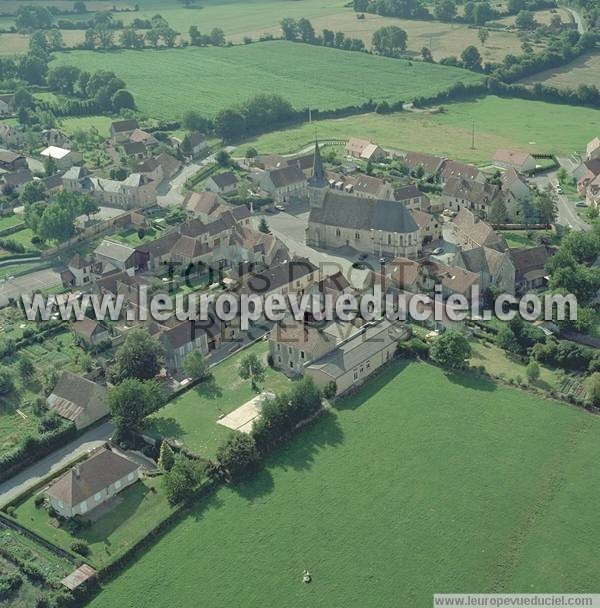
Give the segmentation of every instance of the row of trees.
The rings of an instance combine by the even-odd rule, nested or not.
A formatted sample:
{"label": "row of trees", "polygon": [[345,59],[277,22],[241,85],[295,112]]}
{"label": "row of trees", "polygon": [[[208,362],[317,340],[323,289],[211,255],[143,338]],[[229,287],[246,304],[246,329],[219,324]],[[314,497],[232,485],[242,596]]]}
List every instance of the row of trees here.
{"label": "row of trees", "polygon": [[297,20],[290,18],[284,18],[280,23],[284,40],[299,41],[309,44],[313,44],[353,51],[361,51],[365,50],[365,45],[361,39],[347,37],[342,31],[335,32],[325,28],[320,35],[316,33],[310,21],[304,17]]}

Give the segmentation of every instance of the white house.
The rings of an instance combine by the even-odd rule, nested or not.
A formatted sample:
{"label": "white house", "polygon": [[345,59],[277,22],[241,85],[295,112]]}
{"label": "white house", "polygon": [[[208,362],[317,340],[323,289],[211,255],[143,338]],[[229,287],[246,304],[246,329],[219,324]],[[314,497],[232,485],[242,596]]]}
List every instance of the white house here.
{"label": "white house", "polygon": [[68,518],[78,515],[84,515],[91,511],[137,481],[139,477],[139,465],[124,457],[108,449],[103,448],[86,460],[78,464],[54,481],[46,490],[51,506],[63,517]]}
{"label": "white house", "polygon": [[52,145],[46,148],[41,152],[41,156],[45,158],[52,158],[59,169],[67,169],[78,163],[82,162],[82,154],[76,151]]}

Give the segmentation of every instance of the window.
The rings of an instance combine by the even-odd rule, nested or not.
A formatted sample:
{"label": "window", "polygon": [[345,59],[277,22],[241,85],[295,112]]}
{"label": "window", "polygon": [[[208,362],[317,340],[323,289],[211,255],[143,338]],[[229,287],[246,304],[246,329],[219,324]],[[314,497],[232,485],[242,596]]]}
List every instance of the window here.
{"label": "window", "polygon": [[277,346],[277,350],[280,351],[281,349],[281,344],[278,343]]}
{"label": "window", "polygon": [[292,348],[290,347],[288,347],[288,354],[290,354],[291,356],[292,352]]}
{"label": "window", "polygon": [[300,355],[301,359],[304,359],[305,357],[305,353],[304,351],[300,351]]}
{"label": "window", "polygon": [[99,492],[95,494],[94,499],[96,502],[100,501],[101,497],[101,492]]}
{"label": "window", "polygon": [[289,364],[290,368],[294,369],[292,368],[294,368],[294,364],[293,361],[290,361]]}
{"label": "window", "polygon": [[388,245],[391,245],[392,239],[391,234],[388,234]]}
{"label": "window", "polygon": [[370,360],[367,360],[365,364],[367,370],[370,369]]}
{"label": "window", "polygon": [[355,232],[355,240],[360,240],[360,234],[359,232]]}
{"label": "window", "polygon": [[353,376],[354,380],[357,380],[358,378],[358,371],[356,370],[354,370]]}
{"label": "window", "polygon": [[336,229],[336,236],[339,237],[341,236],[341,231],[338,227],[338,229]]}
{"label": "window", "polygon": [[115,483],[115,489],[118,490],[120,489],[122,485],[120,480],[117,480]]}

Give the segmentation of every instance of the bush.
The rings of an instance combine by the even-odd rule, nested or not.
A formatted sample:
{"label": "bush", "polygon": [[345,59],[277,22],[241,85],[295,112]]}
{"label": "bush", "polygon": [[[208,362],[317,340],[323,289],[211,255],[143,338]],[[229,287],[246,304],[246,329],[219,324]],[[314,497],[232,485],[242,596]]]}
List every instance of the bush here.
{"label": "bush", "polygon": [[84,541],[74,541],[70,547],[72,551],[76,553],[85,557],[89,555],[90,551],[89,545]]}
{"label": "bush", "polygon": [[259,460],[259,455],[254,438],[245,433],[235,432],[228,437],[219,447],[216,455],[219,466],[223,469],[228,472],[231,477],[240,477],[255,470]]}
{"label": "bush", "polygon": [[21,576],[15,572],[14,573],[10,573],[0,576],[0,601],[4,601],[9,599],[20,587],[23,581]]}
{"label": "bush", "polygon": [[45,501],[45,496],[42,494],[37,494],[34,499],[34,503],[35,507],[39,509],[40,508],[42,507]]}
{"label": "bush", "polygon": [[324,398],[328,399],[332,399],[336,396],[337,392],[337,386],[336,382],[332,380],[327,384],[323,390],[323,394]]}

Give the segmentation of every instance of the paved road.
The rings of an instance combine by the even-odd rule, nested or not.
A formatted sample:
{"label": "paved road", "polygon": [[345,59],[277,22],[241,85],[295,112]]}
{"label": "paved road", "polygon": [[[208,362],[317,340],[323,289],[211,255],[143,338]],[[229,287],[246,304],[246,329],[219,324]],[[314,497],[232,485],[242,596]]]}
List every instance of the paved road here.
{"label": "paved road", "polygon": [[582,18],[580,14],[576,11],[572,9],[567,7],[562,7],[566,10],[572,15],[577,26],[578,32],[582,35],[585,31],[585,26]]}
{"label": "paved road", "polygon": [[88,431],[69,444],[51,454],[0,485],[0,507],[34,486],[45,477],[63,468],[83,454],[98,447],[110,438],[114,431],[114,426],[110,421]]}
{"label": "paved road", "polygon": [[172,180],[161,183],[157,189],[157,201],[159,206],[164,207],[168,207],[181,205],[183,201],[183,197],[182,188],[188,178],[195,174],[201,168],[201,164],[191,163],[183,168]]}
{"label": "paved road", "polygon": [[[558,216],[557,223],[563,226],[579,231],[586,231],[590,230],[590,225],[585,222],[578,214],[574,202],[570,201],[566,195],[558,195],[557,200]],[[550,184],[553,187],[558,184],[557,172],[550,172],[552,173],[538,175],[534,179],[539,189],[547,189]],[[563,159],[559,159],[562,165],[568,170],[571,161],[563,163]]]}

